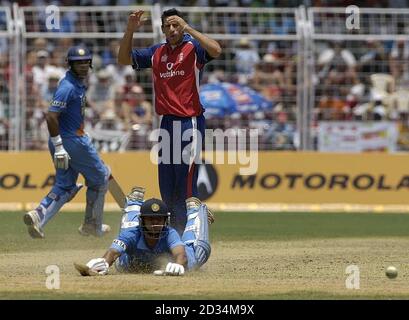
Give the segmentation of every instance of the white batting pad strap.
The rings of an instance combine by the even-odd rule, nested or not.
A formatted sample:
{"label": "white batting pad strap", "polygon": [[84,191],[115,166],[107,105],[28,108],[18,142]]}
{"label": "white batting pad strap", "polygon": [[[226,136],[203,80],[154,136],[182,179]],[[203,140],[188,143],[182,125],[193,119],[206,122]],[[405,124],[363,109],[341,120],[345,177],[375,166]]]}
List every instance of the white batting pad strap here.
{"label": "white batting pad strap", "polygon": [[121,224],[121,228],[123,229],[135,227],[139,226],[139,222],[135,221],[130,221],[128,222],[124,222]]}
{"label": "white batting pad strap", "polygon": [[129,205],[131,206],[127,206],[124,210],[126,212],[134,211],[138,211],[139,213],[140,209],[140,205]]}
{"label": "white batting pad strap", "polygon": [[198,216],[198,212],[194,212],[196,213],[189,214],[187,217],[187,220],[191,220],[196,218]]}
{"label": "white batting pad strap", "polygon": [[44,216],[46,214],[47,208],[43,207],[45,206],[40,204],[38,208],[38,210],[39,208],[41,212]]}
{"label": "white batting pad strap", "polygon": [[195,232],[198,227],[196,225],[192,225],[190,226],[189,226],[185,228],[185,233],[187,231],[191,231]]}

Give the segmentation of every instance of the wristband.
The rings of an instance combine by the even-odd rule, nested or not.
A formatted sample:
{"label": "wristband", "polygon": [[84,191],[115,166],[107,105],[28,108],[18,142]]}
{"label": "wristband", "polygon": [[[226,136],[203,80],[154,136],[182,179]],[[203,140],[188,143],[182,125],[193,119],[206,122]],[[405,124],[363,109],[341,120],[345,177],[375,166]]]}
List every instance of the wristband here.
{"label": "wristband", "polygon": [[62,139],[60,135],[58,135],[54,137],[51,137],[51,141],[55,147],[61,145],[62,145]]}

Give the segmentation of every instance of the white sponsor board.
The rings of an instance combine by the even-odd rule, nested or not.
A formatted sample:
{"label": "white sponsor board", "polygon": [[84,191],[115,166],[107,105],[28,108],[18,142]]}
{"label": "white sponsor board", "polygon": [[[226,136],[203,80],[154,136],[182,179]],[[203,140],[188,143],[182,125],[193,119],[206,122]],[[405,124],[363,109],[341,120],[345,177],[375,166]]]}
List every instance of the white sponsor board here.
{"label": "white sponsor board", "polygon": [[318,150],[326,152],[373,152],[377,151],[390,152],[396,151],[399,132],[397,124],[393,122],[382,121],[366,122],[356,122],[352,121],[346,122],[335,122],[320,121],[318,128]]}

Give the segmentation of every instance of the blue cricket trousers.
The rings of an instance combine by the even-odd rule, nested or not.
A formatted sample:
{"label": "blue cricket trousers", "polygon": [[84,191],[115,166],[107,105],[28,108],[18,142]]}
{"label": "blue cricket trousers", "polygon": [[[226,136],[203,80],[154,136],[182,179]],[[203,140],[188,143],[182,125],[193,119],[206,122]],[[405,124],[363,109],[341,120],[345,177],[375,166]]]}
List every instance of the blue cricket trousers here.
{"label": "blue cricket trousers", "polygon": [[198,177],[198,168],[194,160],[200,154],[204,142],[205,124],[205,119],[203,115],[195,117],[179,117],[171,115],[164,115],[161,120],[160,128],[167,131],[169,135],[168,143],[164,143],[162,138],[162,149],[158,151],[159,161],[158,170],[159,184],[162,200],[166,203],[171,214],[170,222],[172,227],[176,229],[179,234],[182,235],[187,221],[185,200],[190,197],[198,197],[197,183]]}
{"label": "blue cricket trousers", "polygon": [[[66,190],[72,189],[76,183],[80,172],[84,176],[87,186],[92,188],[96,188],[106,183],[107,179],[108,169],[99,156],[89,137],[84,136],[82,137],[77,137],[63,138],[63,144],[71,159],[69,162],[70,167],[66,170],[58,169],[56,171],[55,183],[52,192],[59,194],[61,189]],[[55,150],[53,144],[49,140],[49,149],[52,156],[53,156]]]}

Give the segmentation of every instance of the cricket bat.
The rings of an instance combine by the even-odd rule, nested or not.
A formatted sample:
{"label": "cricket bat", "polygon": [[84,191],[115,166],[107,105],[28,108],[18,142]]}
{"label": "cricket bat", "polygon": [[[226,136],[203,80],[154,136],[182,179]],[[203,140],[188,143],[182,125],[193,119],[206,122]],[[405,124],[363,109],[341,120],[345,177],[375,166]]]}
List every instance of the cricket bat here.
{"label": "cricket bat", "polygon": [[123,209],[126,203],[126,196],[123,191],[122,189],[115,179],[111,174],[109,178],[108,187],[109,192],[110,192],[114,199],[121,209]]}

